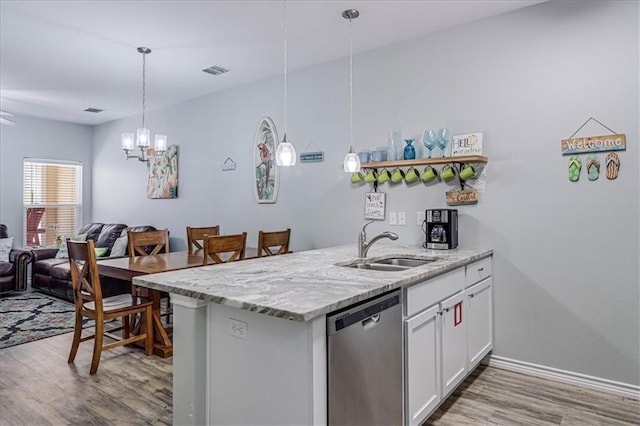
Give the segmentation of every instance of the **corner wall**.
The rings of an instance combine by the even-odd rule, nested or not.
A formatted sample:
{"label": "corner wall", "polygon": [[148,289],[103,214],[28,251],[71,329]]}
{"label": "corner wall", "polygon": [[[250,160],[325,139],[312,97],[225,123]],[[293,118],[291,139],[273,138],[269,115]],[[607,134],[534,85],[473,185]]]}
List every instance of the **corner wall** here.
{"label": "corner wall", "polygon": [[83,166],[83,222],[89,221],[91,217],[92,157],[92,148],[93,132],[90,126],[67,123],[25,116],[17,116],[12,118],[17,124],[13,126],[0,125],[0,222],[7,225],[10,236],[14,237],[14,247],[20,247],[23,243],[23,159],[30,158],[75,161],[81,162]]}
{"label": "corner wall", "polygon": [[[484,131],[484,153],[489,157],[485,190],[478,205],[460,207],[461,246],[494,247],[495,299],[495,355],[636,385],[640,385],[639,228],[639,83],[638,2],[617,1],[567,2],[552,1],[354,57],[354,146],[356,150],[386,145],[386,132],[399,125],[405,136],[420,136],[426,128],[448,127],[453,134]],[[363,221],[363,200],[367,187],[352,187],[340,164],[349,146],[348,58],[289,73],[288,136],[299,152],[323,150],[326,162],[281,169],[280,194],[275,205],[257,205],[252,190],[252,147],[257,124],[262,116],[271,115],[282,138],[282,81],[279,77],[148,113],[151,131],[169,135],[169,142],[180,145],[178,200],[146,200],[144,165],[124,159],[120,146],[120,132],[137,127],[138,116],[96,127],[94,143],[93,220],[170,228],[174,249],[185,249],[185,226],[219,224],[223,233],[249,232],[248,245],[256,245],[258,229],[292,228],[293,251],[355,242]],[[603,154],[600,180],[587,182],[585,155],[579,182],[568,182],[567,157],[561,156],[560,142],[592,116],[627,136],[627,150],[621,153],[620,177],[606,180]],[[372,234],[385,230],[397,231],[404,242],[422,242],[423,236],[415,223],[416,211],[445,206],[446,183],[433,186],[381,187],[387,194],[387,211],[407,211],[407,227],[374,224],[367,229]],[[235,172],[221,172],[221,165],[228,156],[239,164]],[[587,126],[580,135],[603,134],[599,126]],[[357,45],[357,22],[353,40]]]}

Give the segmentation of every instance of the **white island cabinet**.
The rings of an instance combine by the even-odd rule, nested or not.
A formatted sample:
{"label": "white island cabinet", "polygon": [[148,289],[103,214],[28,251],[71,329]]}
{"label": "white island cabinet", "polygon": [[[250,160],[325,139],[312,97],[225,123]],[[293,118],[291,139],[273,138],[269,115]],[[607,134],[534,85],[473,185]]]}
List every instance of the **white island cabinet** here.
{"label": "white island cabinet", "polygon": [[468,375],[493,348],[493,332],[491,256],[418,284],[405,287],[405,318],[404,322],[405,354],[404,382],[405,386],[405,424],[412,426],[422,424]]}
{"label": "white island cabinet", "polygon": [[[462,309],[463,322],[490,312],[490,292],[485,291],[484,282],[466,271],[466,266],[491,258],[492,250],[425,251],[422,247],[396,244],[381,244],[373,247],[369,256],[373,260],[397,256],[430,257],[438,259],[425,265],[398,271],[363,270],[339,265],[356,258],[356,246],[344,246],[136,277],[133,284],[169,292],[174,305],[173,358],[173,420],[175,425],[323,425],[327,424],[327,314],[400,288],[404,290],[403,327],[397,331],[403,334],[405,359],[404,420],[405,424],[418,424],[436,408],[451,389],[470,371],[469,347],[476,358],[492,347],[486,344],[489,320],[476,327],[466,323],[464,343],[460,343],[460,327],[443,332],[443,325],[460,321],[455,312],[459,299],[448,299],[462,291],[462,305],[470,305],[473,310]],[[450,365],[448,356],[444,369],[452,378],[443,385],[443,351],[454,351],[456,362]],[[459,373],[459,348],[465,347],[464,357],[465,373]],[[483,334],[478,339],[469,340],[476,329]],[[451,292],[451,286],[459,286],[458,290]]]}

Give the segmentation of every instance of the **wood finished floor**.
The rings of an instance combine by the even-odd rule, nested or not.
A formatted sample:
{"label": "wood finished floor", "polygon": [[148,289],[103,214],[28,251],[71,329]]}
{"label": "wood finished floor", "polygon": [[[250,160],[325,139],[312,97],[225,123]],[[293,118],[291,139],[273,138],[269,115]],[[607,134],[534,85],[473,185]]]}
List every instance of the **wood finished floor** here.
{"label": "wood finished floor", "polygon": [[[104,352],[98,373],[91,378],[89,371],[92,343],[81,344],[74,366],[66,363],[71,341],[71,333],[0,350],[0,425],[59,425],[68,424],[119,425],[172,424],[172,359],[145,356],[141,349],[119,348]],[[424,425],[640,425],[640,401],[537,378],[481,365],[430,418]]]}

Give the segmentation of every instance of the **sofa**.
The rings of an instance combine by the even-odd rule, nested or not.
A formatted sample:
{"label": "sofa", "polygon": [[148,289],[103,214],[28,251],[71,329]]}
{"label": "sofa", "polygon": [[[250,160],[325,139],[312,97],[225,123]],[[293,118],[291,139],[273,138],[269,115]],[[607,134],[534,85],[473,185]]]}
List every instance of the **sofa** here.
{"label": "sofa", "polygon": [[[11,248],[9,254],[8,261],[0,261],[0,294],[4,294],[16,291],[27,291],[27,273],[28,265],[31,261],[32,256],[31,251]],[[6,225],[0,223],[0,239],[5,239],[9,238]],[[16,245],[14,240],[13,245]]]}
{"label": "sofa", "polygon": [[[59,248],[38,248],[32,250],[32,266],[31,287],[35,290],[73,302],[73,291],[68,258],[56,258]],[[94,240],[95,248],[107,248],[101,258],[111,257],[116,241],[120,244],[124,238],[125,248],[127,231],[138,232],[156,230],[153,226],[143,226],[129,227],[124,224],[89,223],[79,229],[78,234],[86,235],[86,240]],[[130,292],[132,285],[128,282],[105,277],[101,280],[103,297],[107,297]],[[125,249],[112,257],[126,256],[129,252]]]}

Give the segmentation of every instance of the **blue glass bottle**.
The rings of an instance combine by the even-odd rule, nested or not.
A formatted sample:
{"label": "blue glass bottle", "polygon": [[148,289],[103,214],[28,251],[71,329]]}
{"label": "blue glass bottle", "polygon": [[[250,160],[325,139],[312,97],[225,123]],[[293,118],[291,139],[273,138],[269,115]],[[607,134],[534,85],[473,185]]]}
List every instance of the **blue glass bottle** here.
{"label": "blue glass bottle", "polygon": [[405,139],[406,144],[407,144],[404,148],[404,159],[407,160],[415,159],[416,156],[415,149],[412,144],[414,141],[414,139]]}

